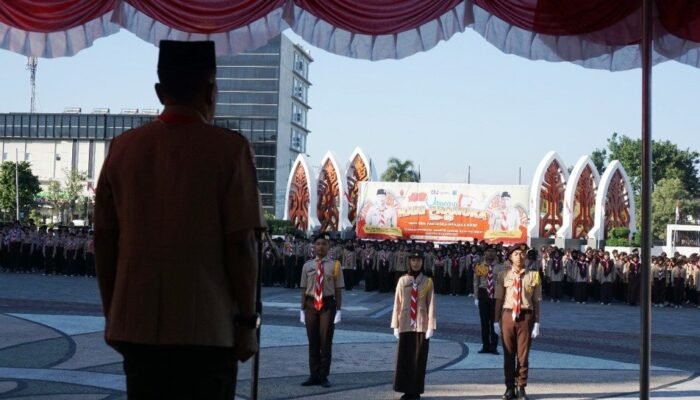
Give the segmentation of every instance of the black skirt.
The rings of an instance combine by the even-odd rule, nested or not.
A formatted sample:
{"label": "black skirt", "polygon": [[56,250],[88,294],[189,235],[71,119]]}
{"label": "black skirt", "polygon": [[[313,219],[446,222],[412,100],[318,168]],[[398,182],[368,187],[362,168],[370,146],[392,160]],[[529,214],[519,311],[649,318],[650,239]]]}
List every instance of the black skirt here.
{"label": "black skirt", "polygon": [[424,391],[424,383],[429,347],[429,340],[425,338],[425,333],[411,332],[406,332],[399,335],[398,348],[396,366],[394,377],[394,390],[398,392],[412,394],[422,394]]}

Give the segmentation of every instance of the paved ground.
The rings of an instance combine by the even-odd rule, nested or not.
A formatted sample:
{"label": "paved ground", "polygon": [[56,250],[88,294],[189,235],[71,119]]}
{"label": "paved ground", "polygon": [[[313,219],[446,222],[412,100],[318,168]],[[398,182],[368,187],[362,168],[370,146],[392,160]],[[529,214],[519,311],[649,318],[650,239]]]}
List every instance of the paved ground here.
{"label": "paved ground", "polygon": [[[98,292],[94,279],[0,273],[0,399],[54,399],[89,400],[125,398],[120,356],[103,344]],[[330,389],[300,387],[299,383],[307,377],[306,342],[305,332],[298,320],[299,291],[266,287],[263,292],[265,311],[262,335],[260,399],[398,399],[391,386],[396,343],[388,326],[392,296],[355,290],[345,294],[343,320],[336,331]],[[638,398],[639,308],[622,305],[603,306],[598,304],[579,305],[563,302],[543,304],[542,337],[535,342],[531,356],[531,375],[529,392],[534,399]],[[431,341],[425,399],[498,399],[503,392],[502,357],[475,353],[480,348],[477,310],[471,298],[438,295],[438,331]],[[690,307],[683,309],[653,309],[652,385],[654,399],[698,399],[700,393],[700,310]],[[241,365],[238,395],[242,399],[249,396],[250,365]]]}

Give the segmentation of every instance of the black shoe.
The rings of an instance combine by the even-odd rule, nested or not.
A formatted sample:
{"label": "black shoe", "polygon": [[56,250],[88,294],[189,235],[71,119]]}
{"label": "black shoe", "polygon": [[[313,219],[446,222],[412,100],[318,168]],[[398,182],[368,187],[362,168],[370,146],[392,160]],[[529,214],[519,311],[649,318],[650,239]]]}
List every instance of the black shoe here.
{"label": "black shoe", "polygon": [[477,352],[481,354],[489,353],[490,351],[488,350],[484,347],[483,347]]}
{"label": "black shoe", "polygon": [[421,399],[420,394],[413,394],[405,393],[407,394],[402,395],[400,399],[403,400],[417,400]]}
{"label": "black shoe", "polygon": [[500,354],[497,349],[498,348],[495,348],[491,350],[490,353],[495,355],[499,355]]}
{"label": "black shoe", "polygon": [[517,399],[520,400],[528,400],[528,398],[525,391],[525,387],[519,387],[517,390]]}
{"label": "black shoe", "polygon": [[327,378],[322,378],[319,383],[321,387],[327,388],[331,387],[331,383],[329,382]]}
{"label": "black shoe", "polygon": [[305,381],[301,383],[301,386],[312,386],[321,384],[321,380],[318,379],[318,378],[311,376]]}
{"label": "black shoe", "polygon": [[502,400],[508,400],[515,399],[516,397],[514,390],[515,389],[509,388],[508,388],[502,397]]}

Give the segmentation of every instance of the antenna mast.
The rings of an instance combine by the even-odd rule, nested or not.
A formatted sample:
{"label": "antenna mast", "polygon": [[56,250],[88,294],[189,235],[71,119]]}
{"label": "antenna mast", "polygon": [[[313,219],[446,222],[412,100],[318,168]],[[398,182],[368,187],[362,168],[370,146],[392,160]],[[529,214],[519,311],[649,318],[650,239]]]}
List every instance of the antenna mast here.
{"label": "antenna mast", "polygon": [[35,113],[36,109],[36,73],[38,62],[38,57],[28,57],[26,68],[30,73],[30,88],[31,92],[30,107],[30,113]]}

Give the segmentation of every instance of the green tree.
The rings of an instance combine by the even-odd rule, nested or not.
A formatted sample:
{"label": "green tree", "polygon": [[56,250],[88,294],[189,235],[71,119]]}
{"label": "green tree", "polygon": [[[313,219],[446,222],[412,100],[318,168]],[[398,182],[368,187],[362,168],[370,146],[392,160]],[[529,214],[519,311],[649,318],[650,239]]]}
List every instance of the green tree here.
{"label": "green tree", "polygon": [[606,159],[607,153],[605,149],[597,149],[592,152],[591,157],[592,162],[596,167],[600,175],[602,175],[606,167]]}
{"label": "green tree", "polygon": [[[20,212],[27,216],[30,210],[36,206],[36,197],[41,191],[38,177],[32,173],[30,162],[23,161],[17,165],[19,193]],[[16,167],[14,162],[3,162],[0,166],[0,209],[8,211],[10,219],[15,219],[16,209],[16,190],[15,169]]]}
{"label": "green tree", "polygon": [[[652,145],[652,175],[653,183],[656,184],[663,179],[672,178],[679,178],[684,187],[692,197],[700,197],[700,177],[697,166],[700,162],[700,153],[689,149],[681,150],[674,144],[667,140],[665,141],[654,141]],[[608,161],[619,160],[625,168],[635,192],[639,193],[641,185],[641,139],[633,139],[624,135],[613,134],[608,140]]]}
{"label": "green tree", "polygon": [[414,164],[411,160],[402,161],[393,157],[388,160],[388,166],[380,178],[384,181],[397,182],[420,182],[420,173],[414,170]]}
{"label": "green tree", "polygon": [[656,186],[652,194],[652,227],[654,235],[665,240],[666,228],[667,224],[675,223],[676,219],[675,209],[678,203],[681,216],[692,215],[697,206],[697,201],[690,198],[689,194],[680,178],[663,178]]}
{"label": "green tree", "polygon": [[64,194],[67,207],[69,211],[70,219],[72,220],[74,211],[76,207],[76,202],[81,198],[86,186],[87,173],[82,171],[74,170],[64,169],[65,178],[65,183]]}
{"label": "green tree", "polygon": [[62,221],[62,212],[66,202],[65,195],[62,190],[60,181],[55,180],[50,180],[48,184],[47,191],[46,200],[52,207],[52,217],[57,214],[59,221]]}

